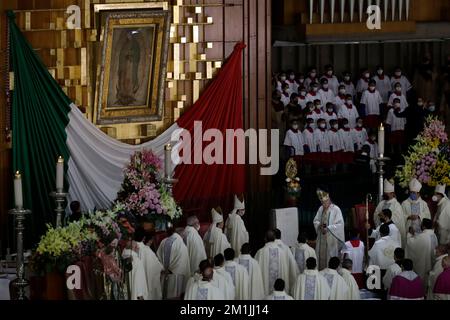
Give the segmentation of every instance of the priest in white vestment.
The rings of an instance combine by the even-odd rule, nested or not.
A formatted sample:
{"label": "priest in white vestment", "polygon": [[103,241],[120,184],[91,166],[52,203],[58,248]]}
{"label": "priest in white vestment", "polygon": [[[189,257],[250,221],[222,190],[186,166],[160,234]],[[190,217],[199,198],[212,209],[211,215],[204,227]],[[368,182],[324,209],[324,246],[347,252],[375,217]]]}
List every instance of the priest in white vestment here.
{"label": "priest in white vestment", "polygon": [[274,291],[270,295],[265,298],[265,300],[280,301],[290,301],[294,300],[292,296],[288,295],[285,290],[285,284],[284,280],[278,278],[275,282],[274,287]]}
{"label": "priest in white vestment", "polygon": [[261,269],[258,263],[250,254],[250,246],[248,243],[244,243],[241,249],[241,253],[237,260],[238,263],[246,268],[249,275],[250,300],[262,300],[264,297],[263,279],[262,276]]}
{"label": "priest in white vestment", "polygon": [[361,298],[358,284],[357,284],[356,280],[352,274],[352,261],[349,259],[344,259],[342,265],[342,267],[339,271],[339,273],[342,277],[346,283],[349,289],[348,294],[347,300],[360,300]]}
{"label": "priest in white vestment", "polygon": [[228,241],[226,236],[223,232],[223,217],[221,213],[218,212],[222,210],[220,208],[214,209],[214,207],[211,211],[212,218],[212,222],[209,229],[205,234],[203,239],[206,251],[207,257],[212,260],[217,254],[223,254],[226,249],[232,247]]}
{"label": "priest in white vestment", "polygon": [[191,276],[188,250],[180,235],[176,233],[172,225],[170,225],[167,231],[168,237],[162,241],[157,251],[157,256],[162,263],[164,268],[164,274],[161,278],[163,294],[163,299],[170,299],[179,298],[185,291],[186,284],[190,276]]}
{"label": "priest in white vestment", "polygon": [[122,253],[122,258],[127,259],[131,259],[132,265],[132,270],[128,274],[129,283],[130,287],[130,300],[147,300],[148,298],[147,284],[145,272],[143,263],[136,252],[132,249],[124,249]]}
{"label": "priest in white vestment", "polygon": [[330,300],[347,300],[350,295],[350,290],[347,284],[340,274],[338,273],[337,269],[339,268],[340,262],[339,258],[335,257],[330,259],[328,267],[319,272],[327,281],[331,291],[330,294]]}
{"label": "priest in white vestment", "polygon": [[388,267],[395,263],[394,256],[395,249],[399,248],[398,242],[393,240],[389,235],[390,231],[388,225],[382,225],[380,228],[380,232],[381,238],[375,242],[374,246],[368,252],[370,264],[373,265],[379,266],[381,270],[387,270]]}
{"label": "priest in white vestment", "polygon": [[225,256],[225,262],[224,266],[225,270],[229,273],[233,281],[235,288],[235,300],[250,300],[250,290],[249,283],[250,285],[249,277],[247,269],[239,264],[235,260],[235,252],[231,247],[225,250],[224,258]]}
{"label": "priest in white vestment", "polygon": [[442,185],[437,185],[434,196],[432,200],[438,204],[437,212],[434,220],[439,241],[439,243],[443,245],[450,244],[450,201],[447,196],[445,192],[446,186]]}
{"label": "priest in white vestment", "polygon": [[206,259],[206,253],[203,241],[198,232],[200,229],[200,224],[199,220],[196,216],[192,216],[187,218],[187,225],[184,231],[183,235],[183,239],[187,247],[189,256],[191,273],[193,274],[198,270],[200,262]]}
{"label": "priest in white vestment", "polygon": [[231,245],[235,252],[239,252],[243,244],[249,242],[249,235],[246,228],[242,217],[245,213],[245,202],[242,194],[240,198],[235,195],[234,200],[234,209],[229,215],[226,221],[224,231]]}
{"label": "priest in white vestment", "polygon": [[428,294],[427,296],[428,300],[433,300],[433,291],[436,281],[438,277],[443,271],[443,260],[447,257],[449,256],[448,251],[448,249],[446,245],[440,245],[436,248],[435,252],[436,260],[434,264],[433,269],[429,272],[428,281],[427,288],[428,286]]}
{"label": "priest in white vestment", "polygon": [[217,275],[226,282],[222,285],[226,291],[225,296],[228,300],[235,300],[235,296],[236,292],[233,279],[232,278],[230,274],[225,270],[225,265],[224,267],[225,261],[224,256],[223,254],[219,254],[214,257],[214,274]]}
{"label": "priest in white vestment", "polygon": [[344,228],[344,220],[340,208],[332,203],[328,193],[318,189],[318,195],[322,205],[319,209],[313,221],[315,229],[317,234],[316,253],[318,260],[319,270],[326,268],[330,259],[339,255],[345,243]]}
{"label": "priest in white vestment", "polygon": [[403,249],[406,245],[406,223],[403,209],[401,205],[398,201],[395,194],[395,188],[394,183],[386,179],[385,178],[384,185],[384,194],[383,199],[378,205],[375,210],[374,214],[374,218],[375,226],[378,227],[382,224],[379,215],[383,210],[387,209],[391,210],[392,215],[391,219],[400,232],[401,242]]}
{"label": "priest in white vestment", "polygon": [[397,248],[394,252],[394,259],[395,263],[389,266],[386,270],[386,272],[383,278],[383,285],[385,290],[389,291],[393,279],[403,271],[401,266],[403,261],[405,258],[405,250],[401,248]]}
{"label": "priest in white vestment", "polygon": [[314,249],[307,244],[307,237],[306,233],[300,233],[298,236],[297,240],[297,244],[293,247],[291,249],[292,253],[297,264],[299,270],[299,274],[303,273],[306,268],[306,260],[311,257],[317,259],[316,253]]}
{"label": "priest in white vestment", "polygon": [[271,230],[266,233],[266,245],[258,251],[255,257],[261,269],[263,280],[264,296],[268,296],[273,290],[274,284],[277,279],[281,279],[285,281],[286,287],[286,291],[290,293],[289,281],[290,277],[289,272],[290,259],[287,251],[279,247],[275,242],[275,232]]}
{"label": "priest in white vestment", "polygon": [[422,233],[418,234],[408,234],[407,246],[406,251],[406,257],[412,260],[414,265],[414,270],[420,277],[424,281],[424,285],[428,283],[428,273],[432,270],[435,260],[435,250],[438,245],[438,241],[433,229],[432,228],[432,221],[428,219],[422,219]]}
{"label": "priest in white vestment", "polygon": [[143,228],[138,228],[135,233],[134,236],[137,246],[138,252],[138,256],[142,262],[145,271],[147,288],[148,296],[147,295],[148,300],[162,300],[161,276],[161,272],[165,269],[161,263],[155,253],[143,242],[145,238],[145,232]]}
{"label": "priest in white vestment", "polygon": [[281,239],[282,235],[281,230],[277,229],[274,230],[275,234],[275,239],[276,237],[275,243],[282,249],[287,252],[287,253],[289,260],[289,283],[288,287],[291,288],[294,286],[298,275],[300,273],[296,262],[291,250],[289,246],[284,243]]}
{"label": "priest in white vestment", "polygon": [[211,300],[225,300],[224,296],[218,287],[215,286],[212,281],[213,279],[213,268],[209,265],[202,273],[202,279],[194,283],[185,294],[184,300],[208,301]]}
{"label": "priest in white vestment", "polygon": [[[395,224],[391,219],[392,217],[392,213],[390,209],[385,209],[379,214],[379,218],[382,223],[388,226],[390,231],[389,236],[399,244],[399,246],[402,246],[402,242],[401,235],[399,230]],[[381,225],[376,228],[378,229],[374,230],[370,228],[370,224],[367,224],[369,236],[369,237],[379,241],[380,237],[380,233],[379,230]]]}
{"label": "priest in white vestment", "polygon": [[415,233],[421,233],[421,223],[422,219],[431,219],[430,211],[427,203],[421,198],[420,193],[422,188],[422,184],[418,180],[414,178],[409,185],[410,194],[409,198],[402,203],[402,207],[404,212],[406,223],[405,227],[406,233],[410,227],[414,228]]}
{"label": "priest in white vestment", "polygon": [[326,279],[321,275],[317,269],[317,263],[316,259],[311,257],[307,259],[306,264],[306,269],[303,273],[298,276],[295,287],[293,291],[293,296],[295,300],[329,300],[331,292],[331,290]]}

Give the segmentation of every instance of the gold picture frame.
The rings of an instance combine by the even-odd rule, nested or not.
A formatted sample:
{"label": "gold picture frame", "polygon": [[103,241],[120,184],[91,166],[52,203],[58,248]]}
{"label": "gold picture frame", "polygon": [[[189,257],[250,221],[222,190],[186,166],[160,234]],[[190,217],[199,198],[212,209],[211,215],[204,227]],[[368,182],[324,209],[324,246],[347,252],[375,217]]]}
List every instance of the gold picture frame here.
{"label": "gold picture frame", "polygon": [[97,125],[161,121],[163,117],[165,98],[165,77],[167,66],[170,26],[170,11],[164,10],[150,10],[146,11],[119,11],[105,12],[105,22],[103,30],[103,47],[97,99],[97,114],[96,121]]}

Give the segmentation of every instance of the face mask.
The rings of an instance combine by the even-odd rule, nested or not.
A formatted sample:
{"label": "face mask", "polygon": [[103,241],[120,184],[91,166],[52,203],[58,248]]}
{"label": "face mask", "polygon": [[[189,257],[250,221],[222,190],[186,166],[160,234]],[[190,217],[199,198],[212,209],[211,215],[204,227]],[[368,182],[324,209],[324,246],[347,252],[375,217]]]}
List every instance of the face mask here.
{"label": "face mask", "polygon": [[318,90],[318,88],[317,87],[313,87],[313,92],[317,92]]}
{"label": "face mask", "polygon": [[328,89],[329,87],[329,85],[328,84],[324,84],[323,87],[324,89]]}
{"label": "face mask", "polygon": [[337,129],[336,130],[339,128],[338,124],[334,124],[333,127],[333,129]]}
{"label": "face mask", "polygon": [[200,225],[196,225],[195,228],[198,232],[201,228]]}
{"label": "face mask", "polygon": [[345,78],[345,81],[350,81],[350,77],[349,76],[345,76],[344,80]]}
{"label": "face mask", "polygon": [[350,125],[348,124],[344,124],[344,128],[346,129],[350,128]]}
{"label": "face mask", "polygon": [[401,87],[397,87],[395,88],[397,92],[401,92],[402,90],[402,88]]}
{"label": "face mask", "polygon": [[435,106],[431,106],[427,109],[431,112],[435,112],[436,109]]}
{"label": "face mask", "polygon": [[424,103],[423,102],[419,102],[416,104],[420,107],[423,107]]}
{"label": "face mask", "polygon": [[396,109],[401,107],[402,106],[398,103],[397,102],[394,106]]}
{"label": "face mask", "polygon": [[316,110],[315,109],[314,105],[313,107],[312,105],[309,109],[312,111]]}
{"label": "face mask", "polygon": [[432,197],[432,201],[435,202],[439,202],[440,200],[440,198],[439,197],[435,195],[435,196]]}
{"label": "face mask", "polygon": [[348,105],[352,105],[353,101],[351,100],[347,100],[347,103]]}
{"label": "face mask", "polygon": [[280,77],[281,82],[282,82],[286,81],[286,77],[285,76],[281,76],[283,77]]}
{"label": "face mask", "polygon": [[344,94],[346,93],[346,89],[341,89],[340,88],[339,93],[343,95]]}
{"label": "face mask", "polygon": [[327,75],[330,76],[334,75],[333,74],[333,71],[331,70],[329,71],[327,71]]}
{"label": "face mask", "polygon": [[373,91],[376,89],[376,88],[372,86],[373,87],[369,87],[370,90]]}
{"label": "face mask", "polygon": [[383,70],[379,70],[377,71],[378,75],[382,75],[383,74]]}
{"label": "face mask", "polygon": [[290,75],[290,79],[293,80],[295,79],[295,75]]}
{"label": "face mask", "polygon": [[305,79],[304,78],[300,78],[299,81],[302,85],[303,84]]}
{"label": "face mask", "polygon": [[363,128],[363,124],[361,123],[357,123],[357,127],[361,128],[362,126]]}
{"label": "face mask", "polygon": [[365,75],[365,78],[369,78],[370,77],[370,73],[365,73],[364,77]]}
{"label": "face mask", "polygon": [[299,126],[297,125],[292,125],[292,129],[294,130],[298,130]]}
{"label": "face mask", "polygon": [[305,91],[301,91],[300,94],[300,95],[304,97],[305,95],[306,97],[306,92]]}
{"label": "face mask", "polygon": [[384,218],[380,218],[380,221],[383,225],[386,221],[386,219]]}
{"label": "face mask", "polygon": [[310,76],[313,78],[315,78],[317,74],[315,72],[311,72],[313,73],[310,73]]}
{"label": "face mask", "polygon": [[410,195],[410,199],[414,201],[418,200],[418,195],[416,194],[411,193]]}
{"label": "face mask", "polygon": [[283,88],[284,93],[285,92],[289,90],[289,87],[284,87],[286,88]]}
{"label": "face mask", "polygon": [[334,112],[334,109],[333,108],[329,108],[326,110],[330,113]]}
{"label": "face mask", "polygon": [[321,109],[321,105],[315,105],[315,109]]}
{"label": "face mask", "polygon": [[402,72],[395,72],[395,76],[400,77],[402,74]]}
{"label": "face mask", "polygon": [[321,123],[320,126],[321,129],[325,129],[326,128],[326,124]]}

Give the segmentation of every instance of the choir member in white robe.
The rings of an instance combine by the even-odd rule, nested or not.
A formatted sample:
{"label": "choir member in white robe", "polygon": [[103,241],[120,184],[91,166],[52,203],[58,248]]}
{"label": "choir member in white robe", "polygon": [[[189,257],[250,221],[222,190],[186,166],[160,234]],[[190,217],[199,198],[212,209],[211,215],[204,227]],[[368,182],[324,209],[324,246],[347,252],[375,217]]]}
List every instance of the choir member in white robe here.
{"label": "choir member in white robe", "polygon": [[190,265],[188,250],[183,240],[179,234],[175,233],[173,226],[169,226],[167,231],[168,237],[162,241],[157,251],[157,255],[164,268],[164,274],[162,277],[162,281],[163,299],[168,299],[179,298],[185,291],[186,284],[190,276],[191,276]]}
{"label": "choir member in white robe", "polygon": [[414,228],[415,233],[421,233],[421,223],[422,219],[431,219],[430,211],[427,203],[421,198],[420,193],[422,188],[422,184],[415,178],[411,180],[409,185],[410,197],[402,203],[402,207],[404,212],[406,223],[406,231],[408,231],[410,227]]}
{"label": "choir member in white robe", "polygon": [[394,256],[395,249],[399,247],[398,242],[392,239],[389,235],[390,231],[388,225],[382,225],[380,228],[380,232],[381,238],[375,242],[374,246],[370,249],[368,253],[371,265],[379,266],[381,270],[387,270],[388,267],[395,263]]}
{"label": "choir member in white robe", "polygon": [[395,194],[395,188],[394,183],[385,178],[383,188],[384,192],[383,199],[377,206],[374,213],[374,218],[375,226],[377,227],[381,225],[381,223],[379,215],[383,210],[388,209],[391,211],[392,215],[391,219],[400,232],[401,242],[402,247],[406,246],[406,223],[405,218],[401,204],[398,201]]}
{"label": "choir member in white robe", "polygon": [[293,292],[293,296],[295,300],[329,300],[331,292],[331,290],[326,279],[321,275],[317,269],[317,262],[315,258],[312,257],[307,259],[306,264],[307,268],[304,273],[300,274],[297,278],[296,284]]}
{"label": "choir member in white robe", "polygon": [[356,126],[352,131],[353,137],[353,141],[354,141],[356,145],[356,150],[354,151],[360,151],[367,140],[368,138],[368,134],[366,128],[364,128],[364,122],[362,118],[358,117],[356,121],[357,121],[357,125]]}
{"label": "choir member in white robe", "polygon": [[361,96],[363,92],[367,90],[369,85],[370,77],[370,72],[368,69],[363,72],[362,73],[360,78],[357,83],[356,89],[357,95],[358,93],[360,97]]}
{"label": "choir member in white robe", "polygon": [[297,277],[299,273],[300,273],[295,259],[291,251],[290,247],[283,242],[281,238],[282,236],[281,232],[278,228],[274,230],[276,240],[275,241],[276,244],[287,253],[289,261],[289,288],[292,288],[294,285]]}
{"label": "choir member in white robe", "polygon": [[325,74],[322,76],[321,81],[325,78],[328,82],[329,88],[332,92],[333,90],[334,95],[337,95],[338,93],[339,82],[338,78],[334,75],[334,70],[333,66],[329,65],[325,66]]}
{"label": "choir member in white robe", "polygon": [[303,88],[299,90],[298,103],[302,111],[306,109],[308,100],[307,99],[306,97],[307,93],[306,89]]}
{"label": "choir member in white robe", "polygon": [[297,93],[298,91],[299,85],[295,79],[296,77],[294,72],[290,72],[286,81],[289,85],[289,88],[292,93]]}
{"label": "choir member in white robe", "polygon": [[335,99],[336,93],[335,95],[334,91],[329,88],[329,84],[327,79],[323,78],[321,81],[322,87],[318,92],[322,105],[325,106],[329,103],[335,104]]}
{"label": "choir member in white robe", "polygon": [[342,83],[341,81],[341,85],[344,85],[346,90],[346,93],[351,95],[353,97],[351,98],[356,97],[357,94],[355,86],[353,82],[352,81],[352,77],[351,73],[347,72],[344,72],[344,79]]}
{"label": "choir member in white robe", "polygon": [[360,103],[361,108],[365,113],[365,117],[366,125],[368,128],[375,129],[379,127],[380,121],[380,117],[381,113],[380,106],[383,102],[380,93],[376,89],[376,83],[372,79],[369,83],[369,88],[363,94]]}
{"label": "choir member in white robe", "polygon": [[122,258],[127,259],[131,259],[132,265],[132,270],[128,273],[130,288],[130,300],[148,300],[148,294],[146,277],[143,263],[136,252],[131,249],[124,249],[122,253]]}
{"label": "choir member in white robe", "polygon": [[144,229],[138,228],[134,235],[138,250],[138,258],[142,261],[146,277],[147,291],[148,294],[147,299],[150,300],[162,300],[161,276],[161,272],[165,269],[161,263],[155,253],[148,246],[143,243],[145,237],[145,233]]}
{"label": "choir member in white robe", "polygon": [[296,245],[291,248],[292,253],[297,264],[299,271],[300,274],[303,273],[306,268],[306,260],[311,257],[317,259],[316,253],[314,249],[307,244],[307,238],[306,233],[300,233],[298,236]]}
{"label": "choir member in white robe", "polygon": [[388,291],[388,293],[393,279],[403,271],[401,265],[403,261],[405,258],[405,253],[404,249],[400,248],[396,248],[394,252],[394,259],[395,263],[391,265],[387,268],[386,272],[383,278],[383,283],[384,289]]}
{"label": "choir member in white robe", "polygon": [[384,104],[387,104],[389,97],[389,93],[392,92],[392,87],[391,82],[389,76],[385,75],[383,68],[379,65],[377,68],[376,74],[377,73],[373,78],[376,82],[376,88],[379,92],[381,96],[382,100]]}
{"label": "choir member in white robe", "polygon": [[308,73],[308,77],[305,79],[304,84],[305,88],[311,88],[309,87],[313,84],[317,84],[318,87],[318,84],[317,69],[315,68],[311,68]]}
{"label": "choir member in white robe", "polygon": [[313,102],[313,103],[317,100],[321,101],[321,98],[319,94],[319,85],[318,83],[314,83],[310,86],[310,90],[307,95],[306,98],[308,102]]}
{"label": "choir member in white robe", "polygon": [[365,255],[365,246],[363,242],[359,239],[359,235],[357,230],[353,229],[350,232],[350,236],[349,241],[345,242],[345,244],[341,252],[343,259],[345,260],[347,259],[352,261],[352,269],[351,271],[353,275],[357,280],[360,287],[364,287],[364,272],[363,274]]}
{"label": "choir member in white robe", "polygon": [[345,86],[346,85],[341,84],[339,87],[337,96],[335,97],[335,101],[336,111],[338,111],[346,102],[346,96],[347,92]]}
{"label": "choir member in white robe", "polygon": [[284,73],[279,74],[277,78],[277,82],[276,80],[277,85],[276,90],[280,91],[281,93],[282,89],[282,84],[286,82],[287,81],[287,77],[286,73],[282,72]]}
{"label": "choir member in white robe", "polygon": [[338,119],[346,119],[349,121],[349,125],[351,129],[352,129],[356,127],[356,119],[359,118],[359,114],[356,107],[354,106],[352,98],[348,93],[346,99],[346,104],[340,107],[338,111]]}
{"label": "choir member in white robe", "polygon": [[270,295],[265,298],[265,300],[282,301],[290,301],[294,300],[292,296],[288,295],[285,290],[285,284],[284,280],[278,278],[275,282],[274,286],[274,290]]}
{"label": "choir member in white robe", "polygon": [[396,87],[397,84],[400,84],[402,89],[401,91],[403,95],[407,96],[408,91],[412,89],[412,85],[408,79],[402,74],[402,72],[401,68],[396,68],[394,75],[391,79],[391,83],[392,91],[394,91]]}
{"label": "choir member in white robe", "polygon": [[435,285],[433,291],[433,299],[436,300],[443,300],[447,301],[450,300],[450,257],[445,257],[442,262],[442,266],[443,270],[441,274],[437,277]]}
{"label": "choir member in white robe", "polygon": [[440,244],[445,245],[450,244],[450,201],[447,196],[445,192],[446,186],[442,185],[438,185],[435,191],[435,195],[433,196],[433,200],[437,205],[437,212],[434,218],[434,222],[436,227],[436,232],[438,236],[439,242]]}
{"label": "choir member in white robe", "polygon": [[212,218],[212,222],[209,229],[204,236],[203,241],[204,241],[207,257],[211,259],[215,257],[218,254],[223,254],[226,249],[232,247],[228,241],[226,236],[223,232],[222,227],[223,229],[223,216],[218,212],[222,210],[218,207],[217,210],[213,208],[211,211]]}
{"label": "choir member in white robe", "polygon": [[342,268],[339,270],[339,274],[341,275],[348,287],[349,288],[347,300],[361,300],[361,297],[358,284],[352,273],[352,268],[353,270],[352,263],[353,265],[352,260],[348,259],[344,259],[342,264]]}
{"label": "choir member in white robe", "polygon": [[439,245],[436,249],[436,254],[435,252],[436,260],[433,267],[433,268],[430,272],[428,278],[428,294],[427,296],[428,300],[433,300],[433,292],[435,285],[436,281],[439,276],[443,271],[443,260],[447,257],[449,256],[448,251],[448,249],[446,245]]}
{"label": "choir member in white robe", "polygon": [[367,145],[370,149],[370,155],[369,153],[370,159],[370,166],[373,173],[376,173],[377,171],[376,159],[379,157],[378,150],[377,138],[376,133],[372,132],[369,136],[369,138],[364,145]]}
{"label": "choir member in white robe", "polygon": [[318,189],[317,193],[322,205],[319,209],[314,219],[313,223],[317,234],[316,253],[319,263],[319,270],[326,268],[330,259],[333,257],[339,256],[340,251],[345,243],[344,228],[344,220],[340,208],[332,203],[328,193]]}
{"label": "choir member in white robe", "polygon": [[195,216],[190,216],[187,220],[187,225],[184,231],[183,238],[185,243],[188,250],[189,257],[190,263],[190,269],[192,274],[199,270],[198,269],[200,262],[206,259],[206,253],[203,241],[198,231],[200,230],[200,224],[199,219]]}
{"label": "choir member in white robe", "polygon": [[250,300],[262,300],[264,297],[263,279],[261,269],[258,263],[250,254],[250,246],[248,243],[244,243],[241,249],[241,253],[237,260],[238,263],[244,267],[247,271],[249,275]]}
{"label": "choir member in white robe", "polygon": [[[243,244],[249,242],[249,235],[244,222],[242,218],[245,213],[245,205],[244,196],[243,194],[238,197],[236,194],[234,197],[234,209],[229,215],[226,222],[224,231],[227,236],[228,240],[235,252],[239,252]],[[300,131],[296,136],[300,139],[298,147],[303,151],[303,137]]]}
{"label": "choir member in white robe", "polygon": [[397,99],[401,100],[400,101],[400,112],[403,112],[407,107],[408,109],[409,105],[407,101],[406,96],[401,93],[401,87],[399,86],[397,86],[395,92],[391,94],[391,95],[388,102],[388,107],[393,108],[394,108],[395,103],[393,102]]}
{"label": "choir member in white robe", "polygon": [[327,133],[325,120],[323,118],[319,118],[321,119],[318,119],[318,127],[314,132],[313,137],[314,141],[315,151],[321,153],[330,153],[330,145],[328,139],[328,135]]}
{"label": "choir member in white robe", "polygon": [[[383,224],[388,226],[390,231],[389,235],[393,240],[397,242],[400,247],[402,246],[401,237],[399,230],[392,220],[392,213],[390,209],[384,209],[379,215],[379,219]],[[370,228],[370,223],[366,226],[368,227],[369,237],[379,241],[380,237],[380,233],[379,230],[381,226],[381,225],[374,230]]]}
{"label": "choir member in white robe", "polygon": [[[299,125],[297,120],[293,120],[291,126],[291,127],[286,133],[285,139],[283,145],[288,148],[289,148],[289,152],[290,156],[294,157],[295,156],[303,156],[304,154],[304,147],[305,143],[303,134],[299,129]],[[233,242],[230,240],[232,247],[234,248]]]}
{"label": "choir member in white robe", "polygon": [[337,114],[334,109],[334,105],[330,103],[328,103],[326,107],[326,110],[324,114],[324,118],[327,124],[327,128],[330,129],[331,129],[330,121],[333,120],[338,120],[337,115]]}
{"label": "choir member in white robe", "polygon": [[317,121],[318,119],[323,117],[323,112],[320,108],[316,108],[313,102],[308,102],[307,111],[308,109],[308,111],[305,116],[306,116],[306,119],[312,119],[313,121],[311,125],[311,127],[313,130],[317,128]]}
{"label": "choir member in white robe", "polygon": [[305,128],[303,132],[303,137],[305,145],[304,144],[305,155],[308,151],[308,156],[311,153],[315,152],[314,143],[314,119],[312,118],[307,118],[306,120],[306,124]]}
{"label": "choir member in white robe", "polygon": [[349,288],[342,276],[338,273],[337,269],[339,268],[340,262],[339,258],[335,257],[332,257],[329,262],[328,267],[319,272],[327,281],[331,291],[330,294],[330,300],[347,300],[350,295]]}
{"label": "choir member in white robe", "polygon": [[214,257],[214,275],[217,275],[216,274],[224,280],[225,280],[226,284],[222,284],[222,287],[225,289],[224,294],[226,298],[227,296],[227,300],[234,300],[235,298],[236,291],[235,289],[234,282],[231,276],[225,269],[225,260],[223,254],[219,254]]}
{"label": "choir member in white robe", "polygon": [[421,278],[425,284],[428,283],[428,273],[432,270],[435,259],[435,250],[438,245],[438,241],[433,229],[431,220],[427,219],[422,219],[422,233],[418,234],[414,234],[408,233],[406,252],[406,257],[414,262],[414,270]]}
{"label": "choir member in white robe", "polygon": [[231,247],[225,250],[224,258],[225,256],[225,262],[224,266],[225,270],[229,273],[233,281],[235,288],[235,300],[250,300],[250,284],[249,275],[247,269],[239,264],[235,260],[234,262],[235,256],[235,252]]}
{"label": "choir member in white robe", "polygon": [[286,284],[286,291],[290,293],[289,280],[290,282],[289,270],[290,262],[288,252],[278,246],[275,242],[275,232],[271,230],[266,233],[266,245],[258,251],[255,258],[260,266],[263,278],[264,296],[268,296],[272,292],[274,284],[277,279],[283,279]]}
{"label": "choir member in white robe", "polygon": [[204,270],[202,274],[202,279],[196,282],[191,286],[189,291],[187,291],[185,295],[184,300],[194,300],[198,301],[219,300],[225,300],[224,296],[218,287],[215,286],[212,281],[213,277],[213,270],[210,266]]}

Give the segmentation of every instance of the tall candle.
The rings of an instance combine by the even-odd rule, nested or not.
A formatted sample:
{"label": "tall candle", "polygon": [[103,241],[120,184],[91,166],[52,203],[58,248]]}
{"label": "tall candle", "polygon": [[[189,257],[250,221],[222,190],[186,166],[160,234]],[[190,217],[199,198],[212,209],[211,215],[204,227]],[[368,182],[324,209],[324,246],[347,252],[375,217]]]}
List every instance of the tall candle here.
{"label": "tall candle", "polygon": [[16,208],[21,209],[23,208],[23,201],[22,186],[22,182],[21,175],[19,171],[18,170],[15,174],[14,181],[14,188],[15,204]]}
{"label": "tall candle", "polygon": [[165,176],[166,178],[170,178],[171,176],[171,160],[172,146],[169,144],[164,146],[166,147],[164,148],[165,152]]}
{"label": "tall candle", "polygon": [[63,192],[63,188],[64,170],[64,159],[60,156],[57,161],[56,166],[56,188],[57,192]]}
{"label": "tall candle", "polygon": [[384,156],[385,150],[385,130],[383,125],[382,123],[379,129],[378,136],[378,142],[379,156],[382,158]]}

